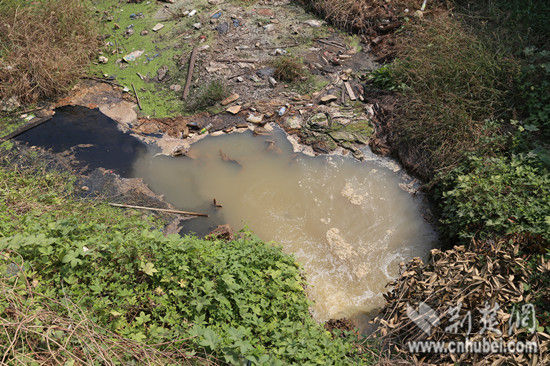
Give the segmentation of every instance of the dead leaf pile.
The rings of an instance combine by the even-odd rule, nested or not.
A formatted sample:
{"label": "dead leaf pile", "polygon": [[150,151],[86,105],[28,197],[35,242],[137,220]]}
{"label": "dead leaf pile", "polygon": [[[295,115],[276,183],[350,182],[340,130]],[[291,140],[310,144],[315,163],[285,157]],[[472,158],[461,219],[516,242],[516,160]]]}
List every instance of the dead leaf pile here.
{"label": "dead leaf pile", "polygon": [[[550,261],[542,258],[534,265],[518,255],[519,250],[510,246],[504,240],[499,242],[477,243],[470,250],[461,245],[447,251],[433,250],[430,262],[426,265],[417,257],[402,267],[400,277],[390,285],[393,289],[385,295],[387,304],[375,321],[379,327],[378,335],[391,352],[416,363],[429,364],[477,364],[550,365],[550,356],[548,350],[550,335],[544,332],[544,327],[537,323],[534,333],[525,328],[515,326],[516,316],[521,306],[533,302],[539,323],[543,312],[539,299],[550,299],[550,289],[546,285],[550,271]],[[485,340],[502,342],[517,341],[533,341],[538,345],[538,353],[479,354],[473,353],[452,354],[448,353],[437,354],[427,353],[410,354],[407,342],[424,340],[448,342],[453,341],[463,341],[467,338],[472,342]],[[410,314],[428,314],[424,329],[419,326],[418,318]],[[488,309],[495,310],[492,318],[483,314]]]}

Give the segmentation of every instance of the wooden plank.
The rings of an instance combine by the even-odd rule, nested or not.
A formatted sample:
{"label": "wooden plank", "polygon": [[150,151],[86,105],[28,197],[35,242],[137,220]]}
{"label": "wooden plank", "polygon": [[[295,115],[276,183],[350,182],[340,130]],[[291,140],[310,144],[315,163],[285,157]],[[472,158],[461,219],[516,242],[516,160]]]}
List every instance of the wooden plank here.
{"label": "wooden plank", "polygon": [[353,101],[357,100],[357,98],[349,82],[345,82],[344,84],[348,94],[351,100]]}

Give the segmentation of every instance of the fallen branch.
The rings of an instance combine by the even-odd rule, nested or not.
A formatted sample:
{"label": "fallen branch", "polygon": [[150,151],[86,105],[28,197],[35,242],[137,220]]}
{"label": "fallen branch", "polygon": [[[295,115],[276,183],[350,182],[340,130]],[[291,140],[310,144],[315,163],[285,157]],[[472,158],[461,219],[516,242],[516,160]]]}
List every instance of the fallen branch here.
{"label": "fallen branch", "polygon": [[196,62],[197,52],[197,47],[194,47],[191,53],[189,64],[188,72],[186,81],[183,94],[183,100],[186,100],[188,97],[192,80],[195,62]]}
{"label": "fallen branch", "polygon": [[89,76],[82,76],[81,79],[87,79],[105,83],[115,86],[123,88],[123,86],[113,81],[107,79],[95,77]]}
{"label": "fallen branch", "polygon": [[142,107],[140,102],[139,97],[135,88],[134,84],[132,82],[131,87],[132,85],[133,90],[137,103],[139,109],[142,110]]}
{"label": "fallen branch", "polygon": [[343,45],[337,42],[333,41],[331,41],[323,39],[316,39],[317,42],[327,45],[340,48],[346,50],[347,48]]}
{"label": "fallen branch", "polygon": [[51,116],[46,116],[48,117],[39,118],[34,121],[27,124],[19,128],[13,132],[9,134],[4,137],[0,138],[0,142],[3,142],[11,139],[20,135],[25,132],[38,126],[48,121],[53,117]]}
{"label": "fallen branch", "polygon": [[156,208],[141,206],[130,205],[114,203],[109,203],[109,205],[116,207],[126,208],[139,209],[154,211],[164,212],[178,214],[193,216],[204,217],[208,217],[208,215],[206,214],[193,212],[185,211],[170,209]]}
{"label": "fallen branch", "polygon": [[247,63],[255,63],[259,62],[258,60],[250,59],[218,59],[214,61],[216,62],[225,63],[232,63],[236,62]]}

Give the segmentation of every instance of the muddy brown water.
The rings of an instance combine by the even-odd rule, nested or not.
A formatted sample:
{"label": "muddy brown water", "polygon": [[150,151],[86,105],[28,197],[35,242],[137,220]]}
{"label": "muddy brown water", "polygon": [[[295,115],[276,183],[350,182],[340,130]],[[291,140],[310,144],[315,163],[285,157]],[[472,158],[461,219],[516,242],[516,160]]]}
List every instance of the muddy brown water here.
{"label": "muddy brown water", "polygon": [[[423,216],[426,208],[421,198],[412,195],[400,187],[408,178],[403,173],[388,169],[396,164],[365,151],[370,160],[360,162],[350,157],[334,156],[311,157],[294,152],[284,132],[276,128],[269,136],[254,136],[249,132],[206,138],[192,145],[189,155],[175,158],[159,155],[157,149],[144,145],[137,147],[133,138],[105,127],[105,121],[101,120],[102,129],[96,129],[95,112],[86,116],[78,115],[78,123],[54,123],[60,120],[74,119],[74,110],[58,112],[52,121],[33,130],[20,138],[32,144],[57,148],[40,137],[44,132],[65,149],[69,143],[92,144],[103,153],[101,163],[88,147],[80,159],[92,159],[94,164],[116,167],[123,160],[124,175],[143,178],[150,188],[178,208],[208,213],[209,218],[197,218],[184,222],[182,233],[195,232],[202,235],[219,225],[227,223],[236,229],[247,227],[263,240],[272,241],[294,256],[303,267],[309,284],[308,292],[314,303],[313,314],[320,321],[338,317],[349,317],[357,320],[364,330],[368,314],[382,306],[385,287],[398,273],[399,263],[416,256],[425,257],[437,241],[436,233]],[[62,138],[51,132],[63,126]],[[214,197],[224,207],[216,208],[211,204]],[[119,163],[109,162],[110,157]],[[107,131],[110,137],[102,136]]]}

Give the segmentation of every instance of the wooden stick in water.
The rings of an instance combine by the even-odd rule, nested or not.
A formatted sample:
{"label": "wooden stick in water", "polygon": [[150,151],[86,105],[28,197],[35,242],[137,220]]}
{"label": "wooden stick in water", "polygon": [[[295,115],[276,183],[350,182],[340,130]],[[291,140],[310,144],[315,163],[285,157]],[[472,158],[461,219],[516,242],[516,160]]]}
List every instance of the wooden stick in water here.
{"label": "wooden stick in water", "polygon": [[110,206],[125,208],[140,209],[152,211],[157,211],[178,214],[202,217],[208,217],[208,215],[206,214],[186,211],[176,210],[171,209],[155,208],[142,206],[130,205],[114,203],[109,203]]}

